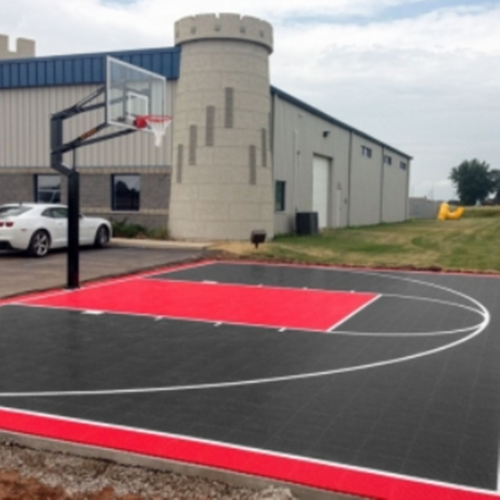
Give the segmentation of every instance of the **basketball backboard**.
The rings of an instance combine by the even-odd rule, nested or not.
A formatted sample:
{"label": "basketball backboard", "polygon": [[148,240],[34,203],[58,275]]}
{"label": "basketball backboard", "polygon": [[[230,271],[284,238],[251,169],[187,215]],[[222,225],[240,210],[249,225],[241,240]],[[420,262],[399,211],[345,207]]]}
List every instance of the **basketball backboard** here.
{"label": "basketball backboard", "polygon": [[154,133],[154,128],[149,126],[149,122],[145,124],[143,118],[152,117],[157,120],[170,115],[170,108],[167,91],[167,80],[163,76],[111,57],[107,57],[106,64],[106,124],[121,128],[140,129]]}

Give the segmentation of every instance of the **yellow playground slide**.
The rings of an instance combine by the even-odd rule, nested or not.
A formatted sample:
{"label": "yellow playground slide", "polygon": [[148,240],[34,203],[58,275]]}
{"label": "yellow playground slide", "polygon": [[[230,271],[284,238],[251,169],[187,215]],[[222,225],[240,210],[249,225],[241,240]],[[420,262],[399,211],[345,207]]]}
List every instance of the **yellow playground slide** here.
{"label": "yellow playground slide", "polygon": [[457,207],[454,211],[450,211],[449,204],[447,203],[442,203],[439,210],[438,215],[438,220],[457,220],[461,218],[465,210],[464,207]]}

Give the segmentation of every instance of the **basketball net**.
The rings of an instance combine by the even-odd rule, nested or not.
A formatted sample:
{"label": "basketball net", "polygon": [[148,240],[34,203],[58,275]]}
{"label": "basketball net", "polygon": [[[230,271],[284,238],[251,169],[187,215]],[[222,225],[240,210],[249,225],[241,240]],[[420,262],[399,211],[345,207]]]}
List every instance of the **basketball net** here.
{"label": "basketball net", "polygon": [[172,117],[167,115],[146,115],[137,117],[135,121],[135,125],[138,129],[142,129],[147,128],[152,131],[155,137],[155,146],[160,147],[168,127],[172,121]]}

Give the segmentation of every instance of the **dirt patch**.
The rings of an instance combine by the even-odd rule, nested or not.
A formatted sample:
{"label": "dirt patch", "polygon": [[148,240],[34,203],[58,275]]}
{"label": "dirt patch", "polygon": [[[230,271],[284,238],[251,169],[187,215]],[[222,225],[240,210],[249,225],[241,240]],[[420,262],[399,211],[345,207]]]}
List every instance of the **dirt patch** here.
{"label": "dirt patch", "polygon": [[187,476],[137,467],[127,467],[103,460],[90,459],[50,452],[46,452],[29,449],[4,441],[0,446],[0,500],[174,500],[295,500],[289,489],[271,487],[261,491],[238,487],[193,476]]}

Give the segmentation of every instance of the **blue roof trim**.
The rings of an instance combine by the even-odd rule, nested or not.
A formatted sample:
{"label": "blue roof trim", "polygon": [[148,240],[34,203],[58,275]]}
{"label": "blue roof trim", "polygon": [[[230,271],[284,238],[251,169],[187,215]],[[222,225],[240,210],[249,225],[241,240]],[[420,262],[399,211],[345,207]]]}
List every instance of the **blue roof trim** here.
{"label": "blue roof trim", "polygon": [[180,47],[175,47],[89,54],[29,58],[0,61],[0,89],[53,86],[64,85],[103,84],[105,80],[105,59],[108,55],[162,75],[169,79],[178,79],[180,64]]}
{"label": "blue roof trim", "polygon": [[399,154],[409,160],[413,159],[413,157],[371,136],[340,121],[312,106],[273,86],[271,86],[271,94],[276,96],[328,122],[345,129],[369,140],[379,145],[387,148],[394,152]]}

